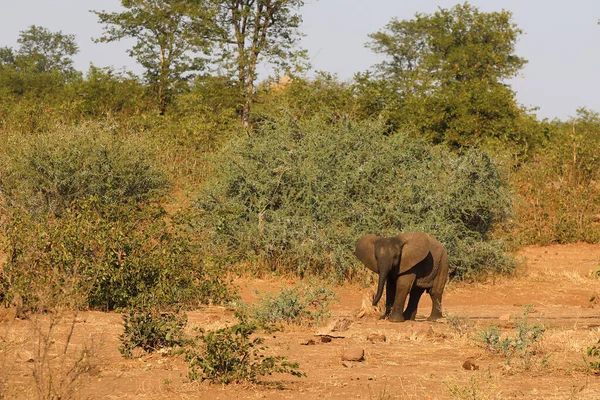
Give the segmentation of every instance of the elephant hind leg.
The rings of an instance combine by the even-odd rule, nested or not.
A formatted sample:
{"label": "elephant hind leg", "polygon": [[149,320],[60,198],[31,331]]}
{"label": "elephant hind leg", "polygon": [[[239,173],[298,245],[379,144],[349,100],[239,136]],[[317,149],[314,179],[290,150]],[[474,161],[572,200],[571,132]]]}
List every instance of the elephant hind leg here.
{"label": "elephant hind leg", "polygon": [[430,295],[432,302],[432,309],[431,314],[428,319],[430,321],[434,321],[442,317],[442,293],[444,292],[439,292],[431,290]]}

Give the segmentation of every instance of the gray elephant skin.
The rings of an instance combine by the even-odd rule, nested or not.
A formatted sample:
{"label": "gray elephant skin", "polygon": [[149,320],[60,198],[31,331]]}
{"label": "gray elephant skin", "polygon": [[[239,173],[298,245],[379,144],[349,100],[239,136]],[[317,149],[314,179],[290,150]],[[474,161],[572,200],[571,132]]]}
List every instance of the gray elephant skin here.
{"label": "gray elephant skin", "polygon": [[[418,303],[422,294],[426,291],[430,294],[432,301],[432,310],[428,320],[434,321],[442,316],[442,296],[449,272],[447,252],[442,243],[422,232],[406,232],[393,237],[381,237],[371,234],[364,236],[357,240],[355,247],[355,255],[367,268],[379,274],[377,291],[372,304],[377,305],[383,293],[384,285],[386,289],[386,311],[382,317],[394,322],[401,322],[407,320],[414,320],[416,316]],[[409,297],[408,304],[404,311],[407,296]]]}

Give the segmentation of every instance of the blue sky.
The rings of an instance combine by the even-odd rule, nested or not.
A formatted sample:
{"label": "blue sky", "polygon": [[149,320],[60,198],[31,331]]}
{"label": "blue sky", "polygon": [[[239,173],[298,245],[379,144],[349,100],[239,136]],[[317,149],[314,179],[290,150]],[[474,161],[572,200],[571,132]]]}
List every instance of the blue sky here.
{"label": "blue sky", "polygon": [[[567,118],[574,115],[577,108],[583,106],[600,112],[600,27],[597,23],[600,18],[600,0],[470,0],[471,4],[484,11],[510,10],[513,14],[513,20],[524,32],[517,46],[517,54],[529,61],[520,76],[510,81],[521,105],[540,108],[536,113],[542,118]],[[349,79],[357,72],[366,70],[378,61],[378,57],[363,45],[369,40],[367,35],[381,29],[393,17],[408,19],[418,12],[431,13],[439,7],[450,8],[458,1],[442,0],[307,0],[302,12],[304,19],[302,30],[306,35],[302,46],[307,49],[314,69],[337,73],[340,79]],[[77,68],[86,71],[89,65],[123,67],[140,73],[140,68],[125,52],[132,42],[105,44],[94,44],[90,38],[100,36],[102,28],[89,10],[120,10],[120,0],[0,0],[0,46],[15,46],[18,32],[33,24],[75,35],[81,51],[75,58]]]}

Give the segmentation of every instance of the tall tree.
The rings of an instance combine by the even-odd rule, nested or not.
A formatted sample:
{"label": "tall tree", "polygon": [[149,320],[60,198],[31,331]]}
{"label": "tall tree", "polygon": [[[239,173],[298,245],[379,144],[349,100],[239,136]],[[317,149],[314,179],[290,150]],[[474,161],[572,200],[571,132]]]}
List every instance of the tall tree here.
{"label": "tall tree", "polygon": [[19,33],[19,37],[17,41],[20,46],[15,50],[8,47],[0,48],[0,64],[12,67],[19,70],[37,73],[45,73],[56,72],[69,79],[80,75],[74,67],[72,56],[78,53],[79,49],[76,43],[74,35],[67,34],[63,34],[62,31],[53,32],[46,28],[33,25],[27,29]]}
{"label": "tall tree", "polygon": [[414,19],[401,21],[394,19],[381,31],[369,35],[372,41],[366,45],[386,58],[373,69],[378,79],[386,82],[388,100],[382,103],[394,105],[399,124],[409,126],[435,142],[446,142],[454,146],[475,145],[492,138],[517,141],[524,140],[516,122],[524,112],[517,104],[515,94],[505,82],[516,75],[527,61],[515,54],[515,46],[521,31],[511,20],[512,14],[507,11],[485,13],[465,2],[450,9],[440,9],[432,14],[416,14]]}
{"label": "tall tree", "polygon": [[184,82],[206,66],[206,59],[201,53],[208,54],[212,44],[211,39],[214,32],[213,24],[217,10],[214,0],[121,0],[121,4],[127,11],[120,12],[92,11],[105,26],[103,35],[96,42],[111,42],[132,37],[137,42],[129,51],[129,55],[135,58],[145,69],[145,77],[155,90],[159,108],[162,114],[171,100],[173,92]]}
{"label": "tall tree", "polygon": [[301,68],[306,58],[306,52],[298,48],[297,44],[301,36],[299,29],[302,19],[298,11],[304,4],[304,0],[217,0],[220,5],[219,25],[222,36],[221,60],[224,66],[233,71],[236,75],[244,97],[244,102],[241,113],[242,124],[249,126],[250,113],[255,94],[254,89],[257,76],[257,66],[263,61],[267,61],[274,65],[283,72],[290,73],[293,67]]}

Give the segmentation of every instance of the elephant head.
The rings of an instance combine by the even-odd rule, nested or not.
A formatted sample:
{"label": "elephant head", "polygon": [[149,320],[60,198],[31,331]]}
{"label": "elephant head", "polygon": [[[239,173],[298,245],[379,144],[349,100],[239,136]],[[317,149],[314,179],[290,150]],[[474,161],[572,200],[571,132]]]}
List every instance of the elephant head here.
{"label": "elephant head", "polygon": [[355,251],[356,257],[369,269],[379,274],[378,285],[377,291],[373,301],[374,307],[378,303],[383,293],[384,287],[388,279],[396,279],[397,276],[409,270],[426,258],[430,251],[430,244],[428,236],[423,233],[417,232],[411,232],[388,238],[383,238],[372,234],[364,236],[356,242]]}

